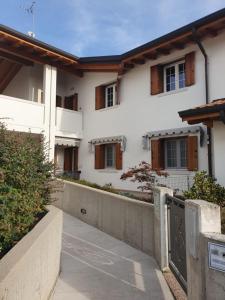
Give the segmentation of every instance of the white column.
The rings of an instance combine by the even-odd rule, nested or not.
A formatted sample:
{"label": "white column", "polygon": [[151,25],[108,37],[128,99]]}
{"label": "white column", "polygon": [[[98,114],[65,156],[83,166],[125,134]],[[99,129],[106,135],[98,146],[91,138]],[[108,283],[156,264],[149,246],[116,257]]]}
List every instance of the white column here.
{"label": "white column", "polygon": [[162,271],[167,269],[169,265],[168,258],[168,224],[167,211],[166,196],[167,194],[171,196],[173,196],[173,190],[166,188],[162,187],[158,187],[153,189],[154,205],[154,235],[155,257]]}
{"label": "white column", "polygon": [[57,70],[56,68],[49,65],[44,65],[44,78],[43,85],[44,101],[45,105],[44,126],[44,130],[45,142],[47,143],[48,149],[48,157],[50,161],[54,161],[55,136],[55,129],[56,97],[56,86],[57,74]]}
{"label": "white column", "polygon": [[[188,300],[203,300],[207,299],[205,293],[205,279],[204,272],[205,274],[204,263],[205,259],[201,252],[201,233],[208,233],[212,232],[219,233],[221,232],[221,225],[220,208],[218,205],[201,200],[185,200],[185,210],[186,244],[187,272],[187,284]],[[216,294],[215,297],[216,300]]]}

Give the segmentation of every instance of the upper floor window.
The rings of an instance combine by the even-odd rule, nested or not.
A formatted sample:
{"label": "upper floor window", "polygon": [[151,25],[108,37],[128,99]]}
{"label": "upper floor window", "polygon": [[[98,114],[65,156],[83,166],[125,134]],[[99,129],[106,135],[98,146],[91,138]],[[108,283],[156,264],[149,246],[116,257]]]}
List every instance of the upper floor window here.
{"label": "upper floor window", "polygon": [[183,61],[164,67],[164,79],[165,85],[164,90],[167,92],[180,89],[185,87],[185,62]]}
{"label": "upper floor window", "polygon": [[195,52],[191,52],[186,54],[183,60],[178,62],[172,63],[169,65],[158,64],[151,67],[150,71],[151,85],[151,95],[156,95],[161,93],[166,92],[177,90],[186,87],[191,86],[195,84]]}
{"label": "upper floor window", "polygon": [[116,81],[116,82],[104,85],[97,86],[95,89],[95,109],[97,110],[105,108],[109,108],[115,106],[119,104],[119,80]]}
{"label": "upper floor window", "polygon": [[115,92],[116,94],[115,84],[107,86],[105,88],[105,107],[111,107],[115,105]]}

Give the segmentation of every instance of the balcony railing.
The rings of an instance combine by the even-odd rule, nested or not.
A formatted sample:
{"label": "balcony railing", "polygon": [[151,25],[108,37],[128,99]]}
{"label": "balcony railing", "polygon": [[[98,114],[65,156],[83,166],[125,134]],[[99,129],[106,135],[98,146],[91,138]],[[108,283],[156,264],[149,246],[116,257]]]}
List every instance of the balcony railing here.
{"label": "balcony railing", "polygon": [[9,130],[14,130],[24,132],[32,131],[30,132],[34,133],[41,133],[44,129],[44,104],[41,104],[34,102],[17,98],[7,96],[3,95],[0,95],[0,116],[1,120],[0,121],[4,122]]}
{"label": "balcony railing", "polygon": [[56,131],[55,135],[58,136],[63,136],[80,139],[83,137],[82,120],[82,114],[83,113],[79,112],[58,107],[56,109]]}

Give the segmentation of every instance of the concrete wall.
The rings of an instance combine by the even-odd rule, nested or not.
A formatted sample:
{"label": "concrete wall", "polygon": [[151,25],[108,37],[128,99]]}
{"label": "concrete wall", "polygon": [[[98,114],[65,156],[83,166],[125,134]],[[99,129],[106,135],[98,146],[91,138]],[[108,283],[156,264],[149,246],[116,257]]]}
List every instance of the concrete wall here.
{"label": "concrete wall", "polygon": [[225,166],[225,125],[221,122],[214,122],[212,132],[213,130],[213,142],[214,162],[214,173],[218,181],[221,185],[225,186],[225,178],[224,174]]}
{"label": "concrete wall", "polygon": [[62,212],[53,206],[48,206],[49,211],[45,217],[20,241],[0,260],[0,300],[47,300],[50,295],[58,276],[60,265],[60,261],[62,225]]}
{"label": "concrete wall", "polygon": [[[59,192],[57,195],[58,200],[55,205],[73,216],[78,218],[87,223],[98,228],[103,231],[119,239],[124,241],[137,248],[151,255],[154,253],[154,205],[125,197],[84,186],[79,184],[63,181],[63,192]],[[86,214],[82,214],[81,209],[86,209]]]}
{"label": "concrete wall", "polygon": [[225,246],[225,235],[221,235],[221,226],[220,207],[215,204],[200,200],[185,200],[186,239],[187,270],[187,280],[188,300],[225,300],[225,272],[209,268],[209,247],[208,243],[211,242]]}
{"label": "concrete wall", "polygon": [[213,233],[209,234],[202,234],[201,241],[202,256],[204,269],[204,273],[205,283],[204,287],[206,292],[206,298],[203,299],[206,300],[224,300],[225,298],[225,273],[220,271],[216,271],[210,268],[209,269],[208,254],[208,243],[211,242],[217,244],[219,244],[225,247],[225,235],[224,235],[217,233]]}

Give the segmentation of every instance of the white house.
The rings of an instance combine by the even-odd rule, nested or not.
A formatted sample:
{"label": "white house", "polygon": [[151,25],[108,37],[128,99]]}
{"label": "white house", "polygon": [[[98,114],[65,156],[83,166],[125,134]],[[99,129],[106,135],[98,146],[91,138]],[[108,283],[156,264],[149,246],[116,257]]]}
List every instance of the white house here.
{"label": "white house", "polygon": [[111,183],[115,187],[123,189],[134,189],[133,183],[120,181],[120,176],[126,170],[144,160],[151,163],[154,168],[167,170],[170,176],[166,179],[160,178],[161,183],[183,190],[191,184],[194,173],[198,170],[212,170],[217,177],[217,151],[211,151],[211,145],[214,137],[204,124],[183,124],[178,112],[209,103],[213,100],[223,98],[225,94],[224,76],[225,72],[225,8],[217,12],[196,21],[168,34],[121,55],[112,56],[79,58],[4,26],[0,26],[0,118],[4,118],[10,130],[14,130],[39,134],[43,133],[50,146],[49,157],[55,160],[58,167],[57,172],[69,172],[81,171],[81,178],[101,184]]}

